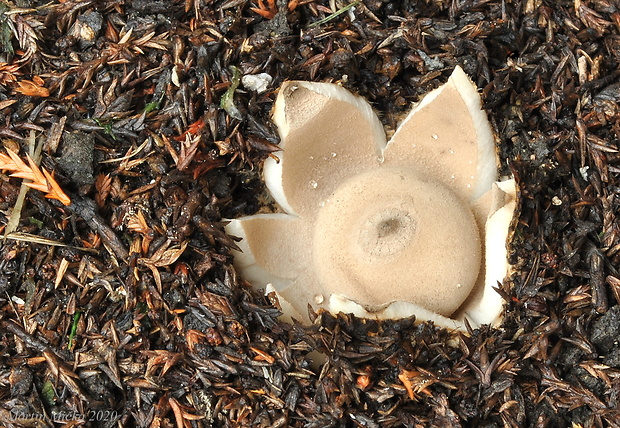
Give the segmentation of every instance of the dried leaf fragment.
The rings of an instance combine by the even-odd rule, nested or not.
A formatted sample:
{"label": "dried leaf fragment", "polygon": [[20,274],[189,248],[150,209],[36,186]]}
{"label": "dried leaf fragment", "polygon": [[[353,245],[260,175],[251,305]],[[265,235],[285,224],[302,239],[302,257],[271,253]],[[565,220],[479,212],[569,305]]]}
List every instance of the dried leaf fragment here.
{"label": "dried leaf fragment", "polygon": [[44,83],[42,79],[35,76],[32,81],[24,80],[17,82],[18,87],[14,89],[17,92],[27,96],[50,97],[50,91],[42,85]]}
{"label": "dried leaf fragment", "polygon": [[175,399],[171,396],[169,399],[170,408],[171,407],[175,416],[176,422],[178,428],[183,428],[186,426],[184,420],[197,420],[204,419],[204,416],[191,414],[189,411],[194,409],[190,408],[181,404]]}
{"label": "dried leaf fragment", "polygon": [[415,370],[408,370],[402,369],[398,377],[405,387],[411,400],[416,400],[419,393],[424,393],[430,396],[431,394],[427,387],[437,382],[435,379],[433,379],[426,375]]}
{"label": "dried leaf fragment", "polygon": [[274,18],[278,11],[275,0],[267,0],[267,5],[261,0],[257,0],[258,7],[251,7],[250,10],[256,13],[262,17],[269,20]]}
{"label": "dried leaf fragment", "polygon": [[188,241],[183,242],[178,248],[174,248],[168,249],[172,241],[168,241],[157,250],[150,258],[146,259],[142,258],[138,261],[146,265],[151,265],[155,267],[163,267],[168,266],[174,263],[183,253],[188,245]]}
{"label": "dried leaf fragment", "polygon": [[40,169],[28,155],[27,157],[28,165],[14,152],[6,148],[7,154],[0,153],[0,170],[9,171],[12,177],[27,179],[32,181],[24,184],[27,186],[46,193],[46,197],[52,199],[57,199],[66,206],[71,205],[71,200],[61,188],[54,178],[53,174],[44,169]]}

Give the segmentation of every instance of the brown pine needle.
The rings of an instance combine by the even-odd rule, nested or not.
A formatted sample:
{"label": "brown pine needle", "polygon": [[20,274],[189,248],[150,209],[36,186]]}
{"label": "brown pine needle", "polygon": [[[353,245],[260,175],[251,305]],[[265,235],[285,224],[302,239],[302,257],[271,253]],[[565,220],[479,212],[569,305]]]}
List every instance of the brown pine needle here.
{"label": "brown pine needle", "polygon": [[46,193],[46,197],[52,199],[57,199],[66,206],[71,205],[71,200],[64,192],[54,178],[53,174],[44,169],[40,169],[28,155],[27,157],[28,165],[14,152],[6,148],[8,155],[0,152],[0,170],[9,171],[11,177],[27,179],[32,181],[24,185]]}

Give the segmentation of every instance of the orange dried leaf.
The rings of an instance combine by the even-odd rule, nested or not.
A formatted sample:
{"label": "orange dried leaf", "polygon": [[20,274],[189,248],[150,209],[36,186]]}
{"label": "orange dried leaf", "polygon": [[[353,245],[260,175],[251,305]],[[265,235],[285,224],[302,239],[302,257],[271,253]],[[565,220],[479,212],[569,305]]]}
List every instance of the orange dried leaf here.
{"label": "orange dried leaf", "polygon": [[178,428],[184,428],[185,424],[184,420],[199,420],[204,419],[204,416],[190,413],[190,411],[195,410],[181,404],[174,398],[170,397],[168,400],[170,406],[174,413],[177,425]]}
{"label": "orange dried leaf", "polygon": [[47,184],[43,184],[34,182],[26,182],[25,185],[36,190],[38,190],[42,192],[47,193],[49,189],[48,188]]}
{"label": "orange dried leaf", "polygon": [[275,17],[275,14],[267,10],[259,9],[260,8],[251,7],[250,10],[256,13],[262,17],[269,20]]}
{"label": "orange dried leaf", "polygon": [[41,171],[38,166],[37,166],[29,155],[27,155],[27,160],[30,168],[34,177],[32,180],[37,183],[46,184],[46,180],[45,176],[41,173]]}
{"label": "orange dried leaf", "polygon": [[12,167],[6,168],[14,172],[11,176],[19,178],[29,179],[35,181],[34,175],[31,169],[21,159],[18,154],[9,149],[6,149],[9,156],[10,156],[12,163]]}
{"label": "orange dried leaf", "polygon": [[11,168],[15,165],[14,164],[11,158],[7,155],[3,153],[0,153],[0,170],[6,171],[7,170],[14,170]]}
{"label": "orange dried leaf", "polygon": [[70,199],[63,191],[55,180],[52,174],[51,174],[44,169],[40,169],[28,155],[27,157],[28,165],[20,158],[18,154],[6,148],[7,154],[0,153],[0,170],[11,171],[11,177],[26,179],[32,181],[24,184],[29,187],[46,193],[46,197],[58,200],[65,205],[70,205]]}
{"label": "orange dried leaf", "polygon": [[21,81],[17,82],[18,86],[15,90],[17,92],[27,96],[49,97],[50,93],[48,89],[32,81],[26,80]]}
{"label": "orange dried leaf", "polygon": [[5,85],[8,83],[17,81],[17,75],[23,74],[18,71],[20,65],[10,64],[0,62],[0,85]]}
{"label": "orange dried leaf", "polygon": [[429,378],[430,377],[416,370],[408,370],[402,369],[398,377],[406,389],[410,399],[413,400],[417,400],[418,393],[423,393],[430,396],[431,394],[427,387],[430,386],[437,382],[437,380]]}
{"label": "orange dried leaf", "polygon": [[10,99],[12,100],[7,100],[0,102],[0,110],[2,110],[12,105],[18,101],[15,99]]}
{"label": "orange dried leaf", "polygon": [[266,6],[262,0],[257,0],[258,5],[257,9],[255,6],[249,9],[266,19],[273,19],[277,13],[277,8],[275,0],[267,0],[267,4]]}
{"label": "orange dried leaf", "polygon": [[275,362],[275,358],[264,351],[260,349],[253,347],[249,348],[253,351],[258,355],[253,359],[256,361],[264,361],[270,364],[274,364]]}
{"label": "orange dried leaf", "polygon": [[59,185],[55,180],[53,175],[44,169],[43,168],[43,172],[46,178],[50,188],[47,193],[46,197],[48,198],[55,199],[59,200],[63,205],[67,206],[71,204],[71,200],[64,192]]}
{"label": "orange dried leaf", "polygon": [[289,12],[293,12],[297,7],[299,4],[299,0],[290,0],[288,4],[288,8]]}
{"label": "orange dried leaf", "polygon": [[173,138],[177,141],[182,142],[186,141],[186,138],[188,134],[193,134],[193,135],[197,134],[204,128],[206,124],[202,118],[200,118],[195,122],[189,125],[187,130],[182,134],[179,136]]}
{"label": "orange dried leaf", "polygon": [[415,371],[401,370],[401,372],[398,376],[399,380],[403,383],[411,400],[415,400],[416,396],[413,385],[412,386],[411,378],[419,374],[419,373]]}

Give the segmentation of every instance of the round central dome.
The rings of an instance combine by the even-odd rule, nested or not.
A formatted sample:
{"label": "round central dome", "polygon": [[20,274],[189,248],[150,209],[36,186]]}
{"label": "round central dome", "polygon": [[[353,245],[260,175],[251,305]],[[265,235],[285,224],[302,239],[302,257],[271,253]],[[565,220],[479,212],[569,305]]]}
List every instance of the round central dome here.
{"label": "round central dome", "polygon": [[453,192],[440,183],[420,178],[412,172],[398,169],[380,168],[354,177],[337,188],[320,209],[315,227],[313,255],[322,289],[354,301],[370,312],[377,312],[390,303],[397,301],[410,302],[441,315],[448,316],[455,312],[469,295],[478,278],[481,262],[481,246],[479,234],[472,211]]}
{"label": "round central dome", "polygon": [[399,207],[386,207],[371,214],[361,226],[358,236],[358,245],[362,251],[366,252],[368,262],[372,262],[372,258],[393,255],[405,249],[415,234],[416,224],[413,211],[408,210],[406,206]]}

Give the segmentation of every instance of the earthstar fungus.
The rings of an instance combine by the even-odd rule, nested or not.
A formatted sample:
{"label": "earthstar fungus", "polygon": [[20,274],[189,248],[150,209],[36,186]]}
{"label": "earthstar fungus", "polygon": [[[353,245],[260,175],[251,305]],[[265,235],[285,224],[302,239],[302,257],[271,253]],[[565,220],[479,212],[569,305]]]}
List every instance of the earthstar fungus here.
{"label": "earthstar fungus", "polygon": [[246,280],[256,286],[277,293],[285,319],[307,319],[307,304],[333,312],[349,312],[361,317],[400,318],[415,315],[419,321],[430,320],[443,327],[463,329],[465,316],[473,326],[498,323],[503,302],[493,287],[507,275],[506,243],[515,206],[515,188],[512,180],[497,183],[497,155],[493,134],[475,86],[458,66],[445,84],[428,94],[412,109],[388,143],[382,125],[368,102],[335,84],[293,81],[282,84],[275,106],[273,118],[281,137],[280,160],[268,159],[264,166],[265,183],[283,212],[250,216],[233,220],[227,227],[229,233],[241,237],[240,252],[235,252],[235,264]]}

